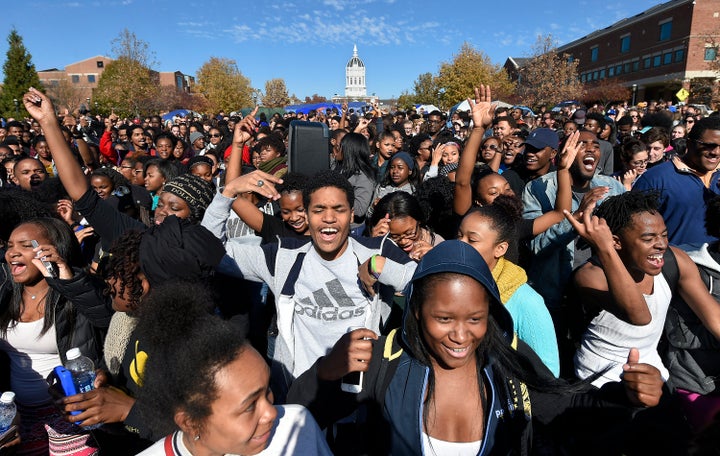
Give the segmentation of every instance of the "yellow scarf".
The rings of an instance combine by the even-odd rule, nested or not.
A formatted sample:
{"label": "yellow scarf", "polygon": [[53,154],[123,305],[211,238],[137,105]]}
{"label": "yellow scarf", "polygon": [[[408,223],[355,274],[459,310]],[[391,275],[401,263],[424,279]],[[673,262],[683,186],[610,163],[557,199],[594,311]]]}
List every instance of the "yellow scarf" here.
{"label": "yellow scarf", "polygon": [[496,282],[499,290],[502,303],[506,304],[517,289],[523,284],[527,282],[527,275],[524,269],[507,260],[501,256],[492,271],[492,275]]}

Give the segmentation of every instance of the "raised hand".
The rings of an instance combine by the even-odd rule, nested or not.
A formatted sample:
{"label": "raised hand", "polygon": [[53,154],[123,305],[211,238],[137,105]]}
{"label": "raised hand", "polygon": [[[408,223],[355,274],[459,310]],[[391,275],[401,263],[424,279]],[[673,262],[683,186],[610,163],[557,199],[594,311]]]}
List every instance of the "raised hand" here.
{"label": "raised hand", "polygon": [[256,106],[251,113],[244,117],[236,126],[234,132],[233,142],[243,144],[250,140],[253,136],[257,127],[258,121],[254,118],[259,108],[260,107]]}
{"label": "raised hand", "polygon": [[589,206],[582,211],[581,220],[583,221],[578,221],[575,216],[564,210],[564,215],[579,235],[595,248],[606,247],[612,249],[614,244],[614,239],[611,231],[605,220],[591,214],[595,206],[595,202],[592,202]]}
{"label": "raised hand", "polygon": [[35,88],[31,87],[23,97],[23,103],[25,108],[32,117],[40,123],[49,121],[56,122],[56,118],[54,106],[47,96]]}
{"label": "raised hand", "polygon": [[238,177],[227,183],[222,193],[228,197],[233,198],[242,193],[251,192],[255,192],[264,196],[272,200],[280,199],[280,195],[277,191],[274,184],[281,184],[283,180],[270,174],[257,170]]}
{"label": "raised hand", "polygon": [[579,142],[580,131],[579,130],[572,133],[568,138],[562,150],[559,155],[557,166],[559,170],[569,169],[578,154],[583,152],[585,148],[585,143]]}
{"label": "raised hand", "polygon": [[496,107],[492,102],[491,88],[482,84],[478,87],[474,88],[474,100],[469,98],[467,100],[471,109],[471,115],[474,125],[487,129],[491,125]]}

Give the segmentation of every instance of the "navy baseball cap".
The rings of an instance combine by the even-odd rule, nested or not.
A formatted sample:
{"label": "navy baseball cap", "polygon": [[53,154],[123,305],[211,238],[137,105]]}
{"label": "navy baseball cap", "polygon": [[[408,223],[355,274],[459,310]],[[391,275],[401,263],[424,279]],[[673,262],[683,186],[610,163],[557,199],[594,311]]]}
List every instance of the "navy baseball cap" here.
{"label": "navy baseball cap", "polygon": [[555,150],[557,150],[559,146],[559,136],[554,130],[547,128],[538,128],[531,132],[525,142],[526,146],[529,145],[538,150],[544,149],[545,147],[549,147]]}

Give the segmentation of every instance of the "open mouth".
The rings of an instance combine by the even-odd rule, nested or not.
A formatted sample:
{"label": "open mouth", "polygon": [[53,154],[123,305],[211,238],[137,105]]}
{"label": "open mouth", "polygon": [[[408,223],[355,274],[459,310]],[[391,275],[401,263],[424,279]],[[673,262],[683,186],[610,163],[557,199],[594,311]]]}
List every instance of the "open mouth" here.
{"label": "open mouth", "polygon": [[12,262],[10,263],[11,267],[11,274],[14,276],[19,275],[26,271],[27,267],[25,264],[18,262]]}
{"label": "open mouth", "polygon": [[329,228],[324,228],[320,230],[320,238],[324,241],[329,242],[335,239],[339,231],[337,228],[333,228],[327,227]]}
{"label": "open mouth", "polygon": [[288,221],[288,225],[290,225],[293,229],[298,230],[299,230],[303,229],[306,225],[304,218],[296,221]]}
{"label": "open mouth", "polygon": [[648,262],[655,268],[657,269],[661,269],[663,267],[664,263],[664,251],[663,253],[659,253],[651,255],[650,254],[647,258]]}
{"label": "open mouth", "polygon": [[582,160],[582,164],[584,168],[588,171],[593,171],[595,167],[596,160],[594,156],[587,156]]}
{"label": "open mouth", "polygon": [[452,348],[445,346],[443,346],[451,357],[458,358],[464,358],[469,352],[470,345],[462,348]]}

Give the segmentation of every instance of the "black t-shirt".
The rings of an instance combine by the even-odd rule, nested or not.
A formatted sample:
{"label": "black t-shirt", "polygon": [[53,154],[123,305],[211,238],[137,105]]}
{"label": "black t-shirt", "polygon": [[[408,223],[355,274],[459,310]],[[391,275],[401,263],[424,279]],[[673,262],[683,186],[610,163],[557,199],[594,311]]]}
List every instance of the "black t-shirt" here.
{"label": "black t-shirt", "polygon": [[293,238],[304,239],[305,235],[297,232],[279,218],[275,216],[263,213],[263,223],[260,232],[255,233],[262,238],[262,244],[277,242],[278,235],[281,238],[288,237]]}

